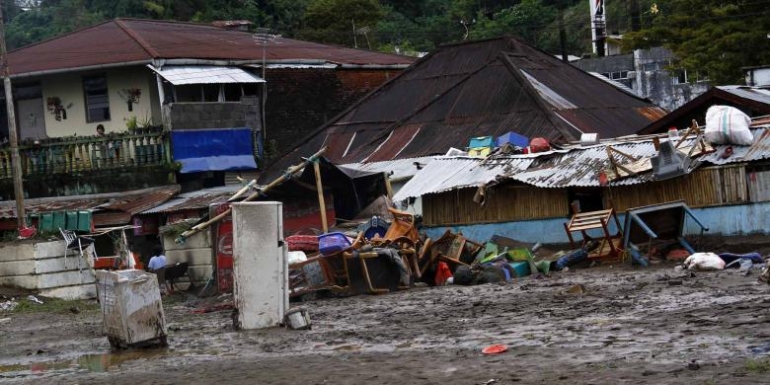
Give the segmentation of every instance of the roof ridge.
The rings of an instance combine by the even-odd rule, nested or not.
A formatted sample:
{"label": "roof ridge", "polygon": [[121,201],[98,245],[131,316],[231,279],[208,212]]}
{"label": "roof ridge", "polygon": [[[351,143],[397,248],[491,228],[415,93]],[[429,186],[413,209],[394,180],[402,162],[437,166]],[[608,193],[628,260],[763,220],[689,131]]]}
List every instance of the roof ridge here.
{"label": "roof ridge", "polygon": [[61,35],[56,35],[40,41],[10,50],[8,54],[29,48],[46,43],[60,39],[65,38],[80,32],[107,24],[112,22],[115,20],[104,20],[102,22],[73,30]]}
{"label": "roof ridge", "polygon": [[131,28],[125,24],[123,19],[115,19],[114,21],[117,26],[122,30],[130,37],[138,43],[152,58],[156,58],[160,57],[159,53],[137,33]]}

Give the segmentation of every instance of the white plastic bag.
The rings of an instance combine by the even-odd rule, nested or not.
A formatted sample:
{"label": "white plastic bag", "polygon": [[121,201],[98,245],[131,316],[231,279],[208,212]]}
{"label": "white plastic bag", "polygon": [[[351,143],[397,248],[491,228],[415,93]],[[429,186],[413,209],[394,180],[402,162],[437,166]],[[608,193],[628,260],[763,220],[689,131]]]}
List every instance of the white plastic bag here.
{"label": "white plastic bag", "polygon": [[696,253],[689,256],[684,262],[684,266],[690,270],[721,270],[725,268],[725,262],[717,255],[713,253],[708,252],[706,253]]}
{"label": "white plastic bag", "polygon": [[708,109],[706,115],[706,128],[704,136],[709,143],[716,144],[729,144],[746,146],[751,145],[753,141],[753,137],[749,128],[751,121],[747,115],[738,109],[733,107],[721,105],[715,105]]}

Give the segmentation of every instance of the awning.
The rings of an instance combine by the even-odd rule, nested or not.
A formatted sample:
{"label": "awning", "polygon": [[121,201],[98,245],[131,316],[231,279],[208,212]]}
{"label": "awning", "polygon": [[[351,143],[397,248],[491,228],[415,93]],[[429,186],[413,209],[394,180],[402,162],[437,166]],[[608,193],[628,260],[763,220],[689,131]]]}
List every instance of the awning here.
{"label": "awning", "polygon": [[148,65],[149,68],[174,85],[205,84],[244,83],[262,83],[266,81],[257,76],[240,68],[235,67],[215,66],[164,66],[159,69],[152,65]]}
{"label": "awning", "polygon": [[254,155],[253,134],[250,128],[245,128],[176,130],[171,130],[171,140],[174,160],[181,164],[181,173],[187,173],[209,171],[223,171],[252,170],[257,168]]}

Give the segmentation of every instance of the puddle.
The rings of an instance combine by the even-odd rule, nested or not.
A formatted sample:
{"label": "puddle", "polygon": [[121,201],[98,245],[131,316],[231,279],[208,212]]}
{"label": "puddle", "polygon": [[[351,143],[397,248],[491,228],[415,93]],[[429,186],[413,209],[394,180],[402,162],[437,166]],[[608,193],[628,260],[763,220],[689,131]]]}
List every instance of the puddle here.
{"label": "puddle", "polygon": [[20,364],[0,365],[0,379],[17,378],[21,378],[31,376],[41,376],[65,374],[79,372],[106,372],[121,365],[126,362],[135,360],[146,359],[152,359],[167,356],[170,352],[165,349],[153,349],[151,350],[134,350],[123,352],[116,352],[97,354],[88,354],[75,357],[76,358],[25,364]]}

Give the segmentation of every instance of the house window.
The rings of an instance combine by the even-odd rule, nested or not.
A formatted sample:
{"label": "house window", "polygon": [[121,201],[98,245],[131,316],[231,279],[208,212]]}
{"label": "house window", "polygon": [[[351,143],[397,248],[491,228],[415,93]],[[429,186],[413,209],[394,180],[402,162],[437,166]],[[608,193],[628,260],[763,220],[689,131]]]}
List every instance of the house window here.
{"label": "house window", "polygon": [[109,102],[108,95],[107,78],[105,74],[101,75],[83,78],[83,84],[85,97],[86,111],[86,121],[90,123],[110,120]]}
{"label": "house window", "polygon": [[224,100],[228,102],[236,102],[241,100],[242,92],[243,92],[240,84],[235,83],[235,84],[223,84],[224,92]]}

